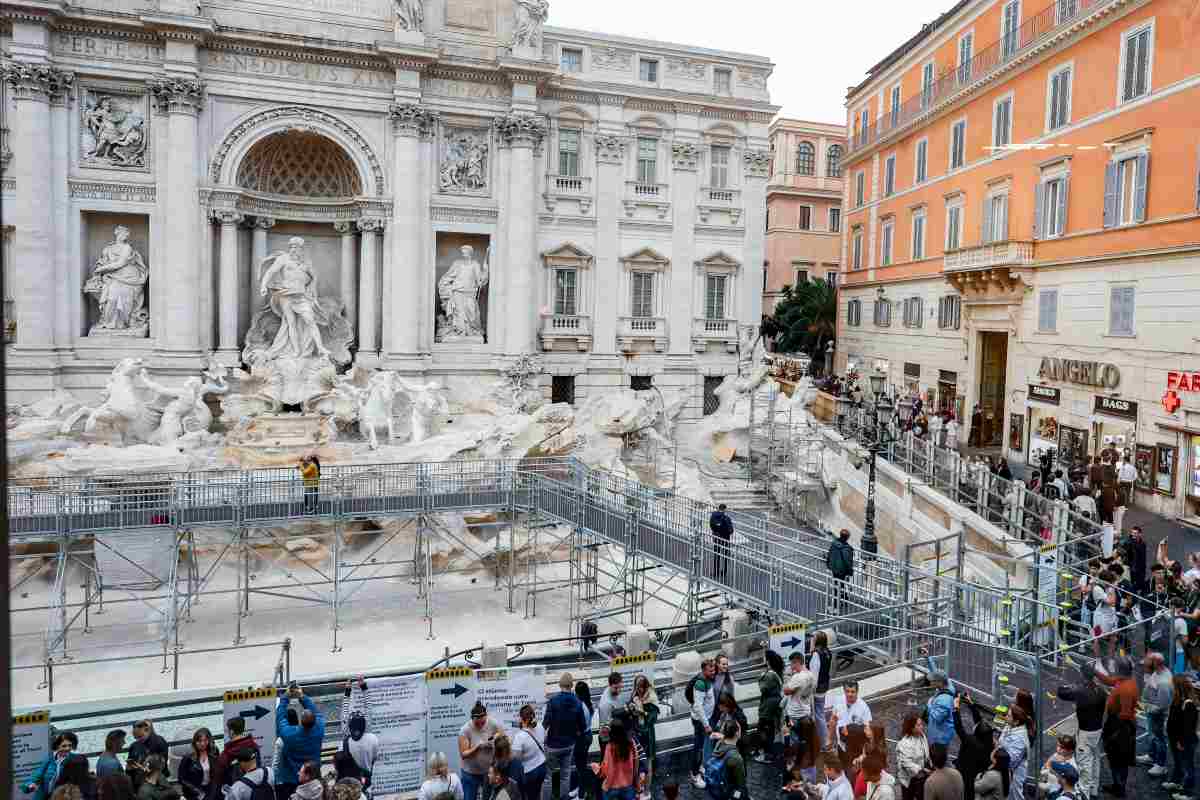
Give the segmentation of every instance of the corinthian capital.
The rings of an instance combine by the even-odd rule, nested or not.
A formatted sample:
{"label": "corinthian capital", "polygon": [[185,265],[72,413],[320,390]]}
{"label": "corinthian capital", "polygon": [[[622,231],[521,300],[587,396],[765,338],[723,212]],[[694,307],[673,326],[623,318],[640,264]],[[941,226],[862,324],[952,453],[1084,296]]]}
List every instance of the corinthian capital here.
{"label": "corinthian capital", "polygon": [[516,147],[539,147],[546,135],[547,125],[543,118],[534,114],[524,113],[510,113],[496,119],[495,126],[502,140],[506,145]]}
{"label": "corinthian capital", "polygon": [[245,220],[245,216],[241,213],[235,210],[227,209],[213,209],[211,212],[211,219],[218,224],[235,226],[240,224]]}
{"label": "corinthian capital", "polygon": [[360,231],[364,233],[369,233],[382,232],[385,226],[384,219],[365,217],[357,220],[357,226]]}
{"label": "corinthian capital", "polygon": [[392,129],[395,134],[413,137],[419,136],[424,137],[431,135],[439,117],[438,113],[417,103],[391,104],[388,114],[392,124]]}
{"label": "corinthian capital", "polygon": [[58,101],[70,90],[74,83],[74,74],[46,65],[15,61],[2,65],[3,79],[9,84],[16,99],[23,99],[47,101],[51,100]]}
{"label": "corinthian capital", "polygon": [[204,93],[203,83],[196,79],[171,76],[165,76],[148,80],[148,88],[159,110],[168,113],[177,113],[196,114],[203,105]]}
{"label": "corinthian capital", "polygon": [[743,160],[746,177],[757,177],[764,178],[768,177],[770,168],[771,156],[768,151],[760,150],[746,150],[743,154]]}
{"label": "corinthian capital", "polygon": [[701,155],[701,148],[696,144],[689,142],[676,142],[672,144],[672,151],[673,165],[675,169],[680,170],[697,171]]}

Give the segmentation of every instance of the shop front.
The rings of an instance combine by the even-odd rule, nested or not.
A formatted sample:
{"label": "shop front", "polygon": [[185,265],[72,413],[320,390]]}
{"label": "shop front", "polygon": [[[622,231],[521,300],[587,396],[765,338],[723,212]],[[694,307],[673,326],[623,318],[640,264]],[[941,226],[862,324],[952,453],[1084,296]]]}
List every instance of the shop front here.
{"label": "shop front", "polygon": [[1093,402],[1093,427],[1095,447],[1095,455],[1099,455],[1115,464],[1123,458],[1134,458],[1137,440],[1138,403],[1121,398],[1096,396]]}
{"label": "shop front", "polygon": [[[1026,405],[1027,423],[1026,427],[1029,432],[1028,449],[1026,453],[1026,464],[1037,467],[1042,453],[1049,450],[1057,450],[1059,446],[1061,390],[1057,388],[1034,384],[1029,384]],[[1010,449],[1021,451],[1024,445],[1018,441],[1013,449],[1014,442],[1010,442]]]}
{"label": "shop front", "polygon": [[936,407],[939,412],[951,412],[961,421],[962,415],[961,400],[958,393],[958,372],[946,370],[939,370],[937,386]]}

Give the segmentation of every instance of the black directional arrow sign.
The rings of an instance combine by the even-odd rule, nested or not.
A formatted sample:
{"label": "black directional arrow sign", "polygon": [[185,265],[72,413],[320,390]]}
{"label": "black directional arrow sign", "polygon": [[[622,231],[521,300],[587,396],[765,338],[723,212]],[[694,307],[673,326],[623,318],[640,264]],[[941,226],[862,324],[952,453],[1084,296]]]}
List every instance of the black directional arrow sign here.
{"label": "black directional arrow sign", "polygon": [[455,699],[460,697],[469,691],[468,688],[456,683],[454,686],[441,689],[439,694],[446,696],[453,695]]}
{"label": "black directional arrow sign", "polygon": [[785,648],[794,648],[803,644],[803,639],[798,638],[793,636],[793,637],[781,641],[781,645]]}
{"label": "black directional arrow sign", "polygon": [[269,709],[260,705],[256,705],[253,709],[244,710],[240,712],[239,716],[243,718],[251,718],[258,720],[271,713]]}

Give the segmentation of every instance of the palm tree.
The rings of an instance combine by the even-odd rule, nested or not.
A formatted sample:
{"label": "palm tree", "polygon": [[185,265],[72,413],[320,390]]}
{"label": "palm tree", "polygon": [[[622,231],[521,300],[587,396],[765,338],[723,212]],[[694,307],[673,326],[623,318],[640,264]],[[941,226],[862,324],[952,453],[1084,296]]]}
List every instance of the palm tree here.
{"label": "palm tree", "polygon": [[768,328],[775,332],[775,350],[783,352],[807,352],[815,362],[823,358],[825,344],[835,337],[838,310],[836,289],[823,279],[803,281],[797,286],[784,286],[782,300],[777,304]]}

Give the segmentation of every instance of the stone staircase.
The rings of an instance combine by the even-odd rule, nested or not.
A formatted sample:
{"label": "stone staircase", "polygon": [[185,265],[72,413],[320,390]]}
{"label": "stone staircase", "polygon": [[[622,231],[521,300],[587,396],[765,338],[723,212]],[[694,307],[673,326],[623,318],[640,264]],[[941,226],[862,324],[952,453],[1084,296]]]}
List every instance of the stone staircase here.
{"label": "stone staircase", "polygon": [[765,489],[760,486],[743,481],[731,481],[709,486],[715,504],[725,503],[729,510],[750,513],[758,513],[773,512],[778,510],[778,505]]}

